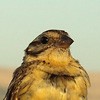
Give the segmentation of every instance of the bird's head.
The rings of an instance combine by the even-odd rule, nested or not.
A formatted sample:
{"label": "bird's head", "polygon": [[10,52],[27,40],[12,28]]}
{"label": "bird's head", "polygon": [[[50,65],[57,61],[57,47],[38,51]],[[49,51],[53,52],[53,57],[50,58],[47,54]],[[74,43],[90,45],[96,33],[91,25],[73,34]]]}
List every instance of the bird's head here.
{"label": "bird's head", "polygon": [[44,32],[34,39],[29,45],[26,49],[25,51],[26,55],[26,59],[29,63],[30,62],[34,60],[40,60],[45,61],[51,63],[55,64],[54,65],[58,64],[57,65],[59,64],[60,66],[60,63],[64,64],[68,62],[66,61],[70,58],[67,58],[71,55],[70,54],[69,48],[70,46],[73,42],[73,40],[69,37],[68,33],[62,30],[48,30]]}

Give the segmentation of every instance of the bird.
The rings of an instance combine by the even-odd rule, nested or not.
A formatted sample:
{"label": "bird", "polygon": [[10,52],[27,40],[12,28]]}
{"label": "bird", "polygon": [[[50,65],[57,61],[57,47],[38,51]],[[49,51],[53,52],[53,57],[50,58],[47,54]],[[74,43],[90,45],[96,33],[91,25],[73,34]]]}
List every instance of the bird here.
{"label": "bird", "polygon": [[43,32],[32,41],[25,50],[25,56],[23,57],[23,61],[20,67],[19,67],[14,71],[12,80],[11,81],[8,87],[4,100],[87,100],[88,91],[88,87],[90,87],[90,79],[88,74],[84,68],[81,65],[78,60],[77,60],[73,57],[71,53],[70,48],[71,45],[74,41],[69,35],[66,31],[63,30],[51,29]]}

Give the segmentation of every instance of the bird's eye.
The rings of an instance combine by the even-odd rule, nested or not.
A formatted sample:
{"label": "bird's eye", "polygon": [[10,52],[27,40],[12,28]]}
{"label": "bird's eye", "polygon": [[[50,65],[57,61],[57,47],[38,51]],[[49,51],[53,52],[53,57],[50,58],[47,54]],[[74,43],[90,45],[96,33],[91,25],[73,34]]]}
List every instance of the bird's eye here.
{"label": "bird's eye", "polygon": [[41,43],[44,44],[48,43],[49,39],[45,36],[41,38]]}

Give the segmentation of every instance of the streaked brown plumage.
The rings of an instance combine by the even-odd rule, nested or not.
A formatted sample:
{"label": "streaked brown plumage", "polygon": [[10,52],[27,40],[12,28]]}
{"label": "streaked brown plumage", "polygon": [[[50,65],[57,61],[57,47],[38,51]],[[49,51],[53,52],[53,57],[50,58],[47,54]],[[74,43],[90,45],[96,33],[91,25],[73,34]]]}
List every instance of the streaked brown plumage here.
{"label": "streaked brown plumage", "polygon": [[11,82],[8,88],[8,90],[4,99],[5,100],[87,100],[87,89],[90,85],[89,77],[87,73],[77,60],[76,60],[71,56],[69,47],[73,42],[73,40],[69,37],[68,33],[62,30],[49,30],[44,32],[31,42],[25,51],[25,56],[23,60],[23,62],[21,66],[15,70],[12,81]]}

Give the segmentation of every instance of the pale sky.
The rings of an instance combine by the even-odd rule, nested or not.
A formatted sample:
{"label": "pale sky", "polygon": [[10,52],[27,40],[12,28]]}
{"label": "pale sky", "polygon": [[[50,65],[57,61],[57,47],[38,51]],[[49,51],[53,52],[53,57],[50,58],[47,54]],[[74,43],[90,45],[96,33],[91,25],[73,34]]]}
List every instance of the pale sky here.
{"label": "pale sky", "polygon": [[73,38],[75,42],[71,45],[71,52],[74,57],[75,58],[79,60],[82,66],[86,69],[90,71],[93,70],[100,71],[100,38],[100,0],[15,0],[0,0],[0,66],[10,68],[14,67],[15,68],[20,66],[22,62],[22,59],[24,54],[24,50],[33,39],[38,35],[44,31],[50,29],[62,29],[66,31],[70,34],[71,38]]}

